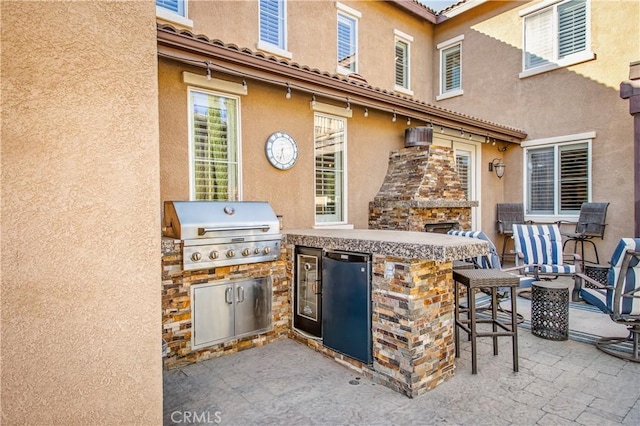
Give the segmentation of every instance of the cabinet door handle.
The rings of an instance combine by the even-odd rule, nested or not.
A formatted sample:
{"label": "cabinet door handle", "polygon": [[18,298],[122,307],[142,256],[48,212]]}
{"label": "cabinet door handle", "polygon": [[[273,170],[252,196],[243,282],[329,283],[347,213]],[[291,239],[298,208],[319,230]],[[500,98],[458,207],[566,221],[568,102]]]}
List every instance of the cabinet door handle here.
{"label": "cabinet door handle", "polygon": [[228,304],[232,304],[233,302],[232,298],[233,294],[232,295],[233,288],[228,286],[225,292],[225,302]]}
{"label": "cabinet door handle", "polygon": [[238,286],[238,302],[243,302],[244,300],[244,290],[242,286]]}

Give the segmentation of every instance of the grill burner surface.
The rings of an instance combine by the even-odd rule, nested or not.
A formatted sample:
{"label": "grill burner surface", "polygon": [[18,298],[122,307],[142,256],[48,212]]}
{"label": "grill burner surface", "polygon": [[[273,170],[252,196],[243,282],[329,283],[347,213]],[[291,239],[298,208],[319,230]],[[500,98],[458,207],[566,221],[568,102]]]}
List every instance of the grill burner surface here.
{"label": "grill burner surface", "polygon": [[226,202],[204,201],[167,201],[164,205],[164,236],[183,240],[183,270],[194,270],[224,266],[271,261],[279,259],[281,250],[281,237],[278,220],[270,205],[266,202]]}

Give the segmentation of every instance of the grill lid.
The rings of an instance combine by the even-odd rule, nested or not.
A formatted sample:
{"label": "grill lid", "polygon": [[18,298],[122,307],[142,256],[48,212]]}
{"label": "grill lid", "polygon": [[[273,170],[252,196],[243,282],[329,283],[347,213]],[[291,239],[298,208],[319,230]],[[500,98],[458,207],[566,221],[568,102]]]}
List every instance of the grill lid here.
{"label": "grill lid", "polygon": [[164,236],[183,240],[215,238],[226,237],[231,238],[239,235],[246,236],[259,236],[273,238],[280,238],[279,222],[269,203],[260,201],[241,202],[219,201],[165,201],[164,206]]}

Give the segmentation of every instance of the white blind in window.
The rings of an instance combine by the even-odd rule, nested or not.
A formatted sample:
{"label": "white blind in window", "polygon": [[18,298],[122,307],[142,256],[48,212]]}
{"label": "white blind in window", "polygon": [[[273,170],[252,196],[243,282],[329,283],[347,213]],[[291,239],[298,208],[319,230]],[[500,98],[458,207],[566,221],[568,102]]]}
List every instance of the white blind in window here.
{"label": "white blind in window", "polygon": [[457,171],[460,181],[460,183],[465,192],[466,201],[470,199],[470,170],[471,172],[470,163],[470,155],[467,151],[462,153],[456,153],[456,163]]}
{"label": "white blind in window", "polygon": [[528,69],[546,64],[554,58],[553,19],[553,9],[551,8],[525,18],[525,68]]}
{"label": "white blind in window", "polygon": [[184,16],[184,0],[156,0],[156,6],[157,6],[182,16]]}
{"label": "white blind in window", "polygon": [[443,93],[454,90],[457,90],[461,88],[461,44],[456,45],[446,49],[442,53],[442,59],[443,63],[442,72],[442,91]]}
{"label": "white blind in window", "polygon": [[337,60],[340,67],[346,68],[356,73],[356,20],[348,16],[342,14],[338,14],[338,36],[337,45],[338,55]]}
{"label": "white blind in window", "polygon": [[577,144],[559,147],[560,166],[559,187],[559,195],[560,213],[567,213],[578,212],[583,202],[588,202],[588,148],[586,144]]}
{"label": "white blind in window", "polygon": [[238,194],[237,122],[237,100],[198,92],[192,92],[191,112],[192,120],[193,194],[194,200],[237,200]]}
{"label": "white blind in window", "polygon": [[531,150],[528,151],[528,178],[529,182],[528,207],[528,213],[545,214],[554,214],[554,148],[547,148]]}
{"label": "white blind in window", "polygon": [[587,36],[586,21],[587,9],[585,0],[574,0],[558,5],[558,58],[561,59],[570,54],[586,50],[586,34]]}
{"label": "white blind in window", "polygon": [[316,222],[339,222],[344,220],[344,158],[343,160],[345,120],[316,114],[315,119],[314,133],[315,147],[315,206]]}
{"label": "white blind in window", "polygon": [[271,44],[277,46],[282,49],[285,49],[284,42],[284,0],[260,0],[260,40]]}
{"label": "white blind in window", "polygon": [[395,44],[395,84],[404,88],[408,88],[408,44],[398,39]]}

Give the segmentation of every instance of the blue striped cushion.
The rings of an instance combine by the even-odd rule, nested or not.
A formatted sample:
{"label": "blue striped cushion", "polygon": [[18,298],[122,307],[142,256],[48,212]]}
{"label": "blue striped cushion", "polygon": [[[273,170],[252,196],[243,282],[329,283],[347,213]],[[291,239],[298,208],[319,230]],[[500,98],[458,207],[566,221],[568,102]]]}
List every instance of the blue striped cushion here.
{"label": "blue striped cushion", "polygon": [[[557,225],[522,225],[514,224],[513,229],[515,251],[524,255],[523,264],[537,264],[546,265],[563,266],[562,249],[562,241],[559,229]],[[570,273],[575,272],[575,267],[571,266],[566,272],[559,272],[566,269],[560,268],[549,272]]]}
{"label": "blue striped cushion", "polygon": [[[611,266],[608,273],[608,285],[612,286],[616,286],[620,274],[625,252],[628,250],[635,250],[640,248],[640,239],[636,238],[622,238],[619,242],[612,256],[611,262]],[[614,290],[607,290],[606,299],[606,305],[609,311],[615,314],[628,315],[640,315],[640,298],[623,298],[619,312],[613,312],[614,305],[613,302]],[[624,293],[637,289],[640,285],[640,266],[637,259],[631,258],[624,282]]]}

